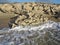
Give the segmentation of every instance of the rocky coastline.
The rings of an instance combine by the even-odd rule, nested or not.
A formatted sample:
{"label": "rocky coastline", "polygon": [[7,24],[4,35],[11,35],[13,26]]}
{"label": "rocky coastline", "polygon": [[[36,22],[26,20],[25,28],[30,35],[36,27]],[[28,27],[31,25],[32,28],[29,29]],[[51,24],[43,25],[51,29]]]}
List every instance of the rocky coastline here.
{"label": "rocky coastline", "polygon": [[[51,20],[56,22],[60,22],[60,5],[57,4],[56,6],[55,4],[47,4],[47,3],[36,3],[36,2],[29,2],[28,4],[26,1],[25,3],[13,3],[13,4],[0,4],[0,16],[1,17],[0,20],[2,20],[2,21],[0,21],[0,22],[3,22],[4,20],[2,20],[2,17],[3,17],[3,19],[6,19],[9,20],[5,24],[7,24],[11,28],[22,25],[22,26],[25,26],[25,25],[38,25],[42,23],[49,21],[49,20]],[[4,23],[1,23],[1,24],[4,24]],[[3,14],[3,16],[1,16]],[[7,15],[5,16],[5,15]],[[6,17],[6,18],[5,18]],[[1,26],[2,26],[2,25]]]}

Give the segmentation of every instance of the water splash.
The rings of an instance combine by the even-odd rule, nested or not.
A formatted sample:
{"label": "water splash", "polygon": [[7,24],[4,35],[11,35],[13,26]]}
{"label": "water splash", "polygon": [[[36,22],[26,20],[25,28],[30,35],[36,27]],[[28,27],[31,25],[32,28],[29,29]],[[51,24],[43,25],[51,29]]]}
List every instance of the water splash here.
{"label": "water splash", "polygon": [[26,27],[20,26],[10,29],[4,29],[0,30],[0,45],[60,45],[60,22],[57,22],[49,21],[41,25],[37,26],[24,26]]}

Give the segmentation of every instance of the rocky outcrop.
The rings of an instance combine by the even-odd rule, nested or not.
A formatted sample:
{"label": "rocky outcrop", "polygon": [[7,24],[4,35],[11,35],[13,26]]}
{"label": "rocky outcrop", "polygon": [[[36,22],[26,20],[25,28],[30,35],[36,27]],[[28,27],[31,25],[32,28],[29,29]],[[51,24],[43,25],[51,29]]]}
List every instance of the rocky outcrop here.
{"label": "rocky outcrop", "polygon": [[37,25],[48,21],[49,20],[56,21],[60,21],[60,5],[49,4],[43,3],[37,3],[33,2],[31,3],[21,3],[7,4],[0,4],[0,12],[5,13],[12,13],[16,15],[16,16],[11,18],[9,23],[9,27],[11,27],[11,28],[16,26],[23,25],[23,26],[28,25]]}

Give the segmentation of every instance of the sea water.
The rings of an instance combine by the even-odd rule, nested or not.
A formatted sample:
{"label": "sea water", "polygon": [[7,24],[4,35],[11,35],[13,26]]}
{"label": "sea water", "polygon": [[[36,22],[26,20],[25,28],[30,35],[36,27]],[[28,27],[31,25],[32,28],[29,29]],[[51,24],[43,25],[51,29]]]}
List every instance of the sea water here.
{"label": "sea water", "polygon": [[2,28],[4,29],[0,30],[0,45],[60,45],[60,22],[57,22],[49,21],[41,25],[35,26],[24,26],[26,27],[20,26],[10,29],[8,28]]}

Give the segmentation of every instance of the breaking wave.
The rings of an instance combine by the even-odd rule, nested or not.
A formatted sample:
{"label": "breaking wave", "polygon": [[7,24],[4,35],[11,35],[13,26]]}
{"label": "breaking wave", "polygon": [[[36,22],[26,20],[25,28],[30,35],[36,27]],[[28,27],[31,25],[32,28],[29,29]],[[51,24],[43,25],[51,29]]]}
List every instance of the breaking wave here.
{"label": "breaking wave", "polygon": [[8,28],[9,29],[3,28],[5,29],[0,30],[0,45],[60,45],[60,22],[57,22],[49,21],[41,25],[35,26],[24,26],[26,27],[20,26],[10,29]]}

